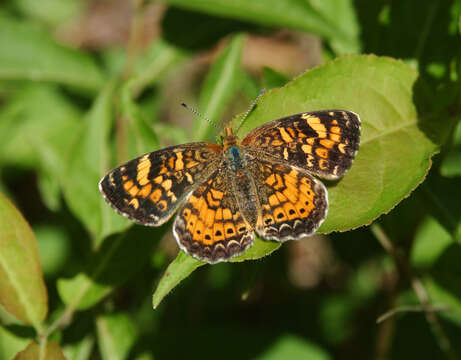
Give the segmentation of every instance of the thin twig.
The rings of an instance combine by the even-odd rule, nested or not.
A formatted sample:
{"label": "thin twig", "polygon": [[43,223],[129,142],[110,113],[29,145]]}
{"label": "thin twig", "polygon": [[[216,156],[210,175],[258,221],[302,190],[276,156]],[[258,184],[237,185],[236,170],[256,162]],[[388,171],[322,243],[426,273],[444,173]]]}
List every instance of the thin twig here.
{"label": "thin twig", "polygon": [[415,276],[413,274],[410,267],[402,256],[398,252],[389,238],[382,228],[378,223],[371,224],[371,231],[378,241],[383,247],[394,259],[399,268],[410,281],[410,283],[424,310],[426,319],[432,330],[440,348],[445,354],[447,358],[455,360],[456,356],[453,350],[449,340],[434,310],[434,308],[430,303],[429,297],[425,288],[421,281]]}
{"label": "thin twig", "polygon": [[[395,330],[395,318],[390,318],[390,320],[383,323],[379,325],[378,331],[376,336],[375,353],[374,359],[379,360],[385,360],[389,359],[389,354],[391,345]],[[399,276],[398,271],[393,271],[392,276],[390,283],[389,295],[387,299],[388,303],[388,308],[392,308],[395,307],[396,300],[397,296],[397,291]]]}
{"label": "thin twig", "polygon": [[[381,323],[387,320],[398,313],[405,312],[421,312],[426,310],[423,306],[401,306],[390,310],[378,317],[376,321],[377,324]],[[435,305],[431,306],[431,312],[436,312],[449,310],[452,309],[448,306],[444,305]]]}

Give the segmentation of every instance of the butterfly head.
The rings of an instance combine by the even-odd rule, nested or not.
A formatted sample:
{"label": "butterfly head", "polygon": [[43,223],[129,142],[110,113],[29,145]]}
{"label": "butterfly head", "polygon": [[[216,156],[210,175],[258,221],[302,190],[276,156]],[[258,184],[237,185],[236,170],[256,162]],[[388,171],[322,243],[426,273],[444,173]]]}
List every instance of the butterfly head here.
{"label": "butterfly head", "polygon": [[239,141],[238,137],[233,134],[233,131],[231,127],[226,127],[225,130],[225,135],[223,139],[223,143],[224,151],[226,151],[232,147],[235,146],[239,145]]}

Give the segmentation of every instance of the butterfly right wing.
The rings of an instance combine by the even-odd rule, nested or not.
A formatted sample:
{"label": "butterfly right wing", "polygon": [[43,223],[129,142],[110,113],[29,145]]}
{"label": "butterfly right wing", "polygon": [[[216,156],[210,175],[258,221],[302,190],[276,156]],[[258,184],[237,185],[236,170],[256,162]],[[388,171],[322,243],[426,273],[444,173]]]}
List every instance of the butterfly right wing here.
{"label": "butterfly right wing", "polygon": [[120,214],[142,225],[159,226],[168,220],[178,207],[184,198],[200,184],[208,178],[220,159],[217,155],[223,150],[220,146],[212,143],[198,142],[174,146],[143,155],[112,170],[103,177],[99,184],[100,191],[107,202]]}
{"label": "butterfly right wing", "polygon": [[249,147],[273,158],[304,169],[315,175],[332,180],[340,178],[351,166],[359,147],[360,137],[360,119],[358,115],[352,112],[344,110],[323,110],[319,111],[302,113],[278,119],[265,124],[251,131],[242,142],[242,145]]}

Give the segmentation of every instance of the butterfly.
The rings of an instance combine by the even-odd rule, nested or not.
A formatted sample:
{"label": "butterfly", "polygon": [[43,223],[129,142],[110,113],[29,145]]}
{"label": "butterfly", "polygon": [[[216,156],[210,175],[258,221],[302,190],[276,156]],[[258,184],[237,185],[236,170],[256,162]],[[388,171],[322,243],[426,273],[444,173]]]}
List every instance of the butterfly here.
{"label": "butterfly", "polygon": [[318,178],[332,180],[339,179],[350,168],[359,148],[360,136],[360,118],[356,113],[344,110],[324,110],[297,114],[274,120],[254,129],[241,141],[235,136],[231,127],[226,127],[222,145],[209,142],[198,142],[168,147],[160,150],[145,154],[114,169],[104,176],[98,186],[104,198],[117,212],[141,225],[159,226],[167,221],[179,209],[173,225],[173,233],[180,248],[197,259],[210,263],[225,261],[243,253],[253,244],[255,231],[261,238],[280,242],[312,235],[325,219],[328,211],[328,195],[326,187]]}

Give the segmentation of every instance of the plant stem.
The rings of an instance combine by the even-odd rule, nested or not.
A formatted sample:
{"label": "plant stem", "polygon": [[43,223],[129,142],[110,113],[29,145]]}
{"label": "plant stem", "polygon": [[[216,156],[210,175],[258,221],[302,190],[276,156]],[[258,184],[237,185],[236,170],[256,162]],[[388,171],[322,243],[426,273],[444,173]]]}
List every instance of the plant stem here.
{"label": "plant stem", "polygon": [[449,360],[453,360],[457,359],[449,340],[434,310],[434,308],[430,303],[429,297],[425,288],[420,279],[413,275],[411,268],[405,259],[400,255],[390,239],[378,223],[373,223],[370,228],[373,234],[378,241],[383,247],[393,258],[401,272],[409,279],[410,283],[424,310],[426,319],[437,340],[439,346]]}

